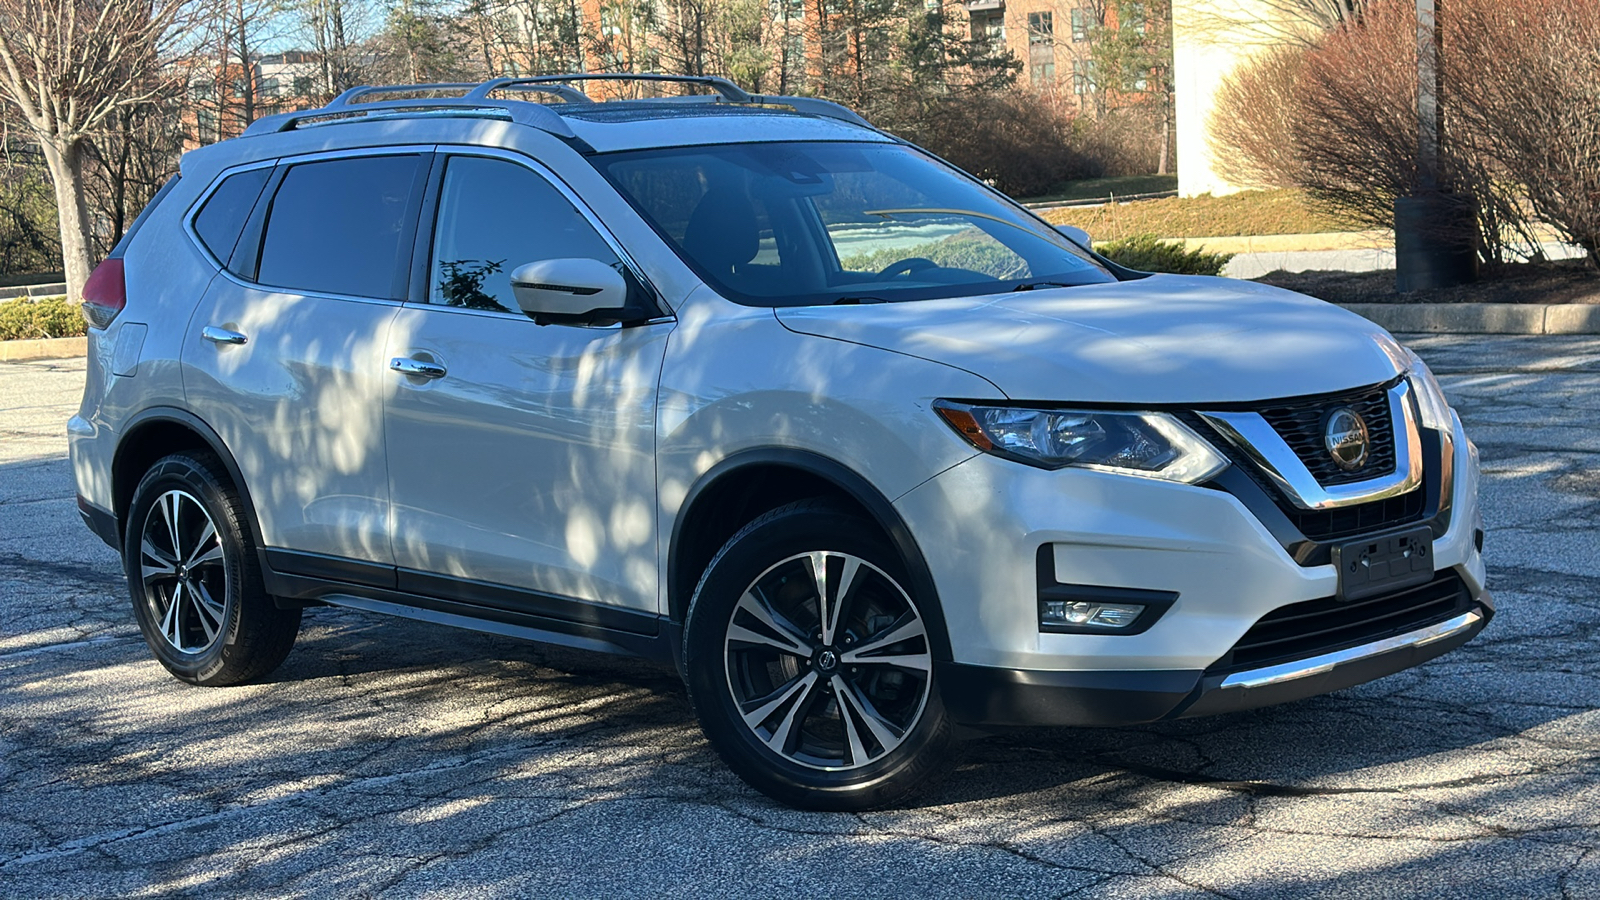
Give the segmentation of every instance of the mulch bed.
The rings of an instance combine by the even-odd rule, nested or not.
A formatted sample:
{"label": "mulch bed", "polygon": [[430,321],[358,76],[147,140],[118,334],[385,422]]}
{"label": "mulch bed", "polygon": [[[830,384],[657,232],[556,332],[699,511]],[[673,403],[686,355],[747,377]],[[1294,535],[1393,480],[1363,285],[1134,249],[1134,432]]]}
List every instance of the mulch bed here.
{"label": "mulch bed", "polygon": [[1254,280],[1337,303],[1421,303],[1600,304],[1600,270],[1586,260],[1563,260],[1484,267],[1477,282],[1447,289],[1401,293],[1396,290],[1394,269],[1365,272],[1311,271],[1296,273],[1276,271]]}

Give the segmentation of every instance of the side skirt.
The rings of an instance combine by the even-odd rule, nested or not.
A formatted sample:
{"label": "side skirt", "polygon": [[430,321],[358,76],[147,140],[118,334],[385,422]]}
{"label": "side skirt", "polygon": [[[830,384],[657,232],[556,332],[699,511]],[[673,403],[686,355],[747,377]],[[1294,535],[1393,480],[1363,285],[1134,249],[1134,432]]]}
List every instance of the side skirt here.
{"label": "side skirt", "polygon": [[[663,616],[497,585],[416,573],[388,566],[273,548],[260,551],[266,588],[283,608],[328,604],[573,648],[641,658],[668,664],[676,663],[677,652]],[[399,590],[401,582],[411,590]],[[416,592],[424,585],[428,593]]]}

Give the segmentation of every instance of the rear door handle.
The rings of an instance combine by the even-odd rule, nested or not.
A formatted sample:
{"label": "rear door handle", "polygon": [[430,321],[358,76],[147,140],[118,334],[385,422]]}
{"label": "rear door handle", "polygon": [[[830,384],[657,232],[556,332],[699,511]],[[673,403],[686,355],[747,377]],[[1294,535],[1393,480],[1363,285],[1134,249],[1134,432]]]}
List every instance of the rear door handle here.
{"label": "rear door handle", "polygon": [[248,339],[245,334],[228,329],[211,326],[205,326],[202,330],[202,338],[207,341],[218,344],[241,345],[246,344]]}
{"label": "rear door handle", "polygon": [[446,367],[439,363],[402,357],[391,358],[390,368],[395,371],[410,376],[434,379],[444,377],[447,373]]}

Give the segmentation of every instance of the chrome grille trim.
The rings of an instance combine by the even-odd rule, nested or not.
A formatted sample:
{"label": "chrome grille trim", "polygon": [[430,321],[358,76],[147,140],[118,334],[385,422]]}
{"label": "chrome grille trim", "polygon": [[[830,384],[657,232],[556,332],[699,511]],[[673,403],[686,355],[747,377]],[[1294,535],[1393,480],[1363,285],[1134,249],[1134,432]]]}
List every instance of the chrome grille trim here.
{"label": "chrome grille trim", "polygon": [[1198,412],[1200,416],[1255,463],[1297,508],[1308,510],[1333,509],[1381,500],[1407,493],[1419,487],[1423,480],[1423,457],[1421,440],[1408,382],[1403,379],[1388,391],[1388,400],[1396,443],[1395,469],[1389,474],[1364,481],[1328,486],[1321,485],[1292,449],[1264,417],[1254,412]]}

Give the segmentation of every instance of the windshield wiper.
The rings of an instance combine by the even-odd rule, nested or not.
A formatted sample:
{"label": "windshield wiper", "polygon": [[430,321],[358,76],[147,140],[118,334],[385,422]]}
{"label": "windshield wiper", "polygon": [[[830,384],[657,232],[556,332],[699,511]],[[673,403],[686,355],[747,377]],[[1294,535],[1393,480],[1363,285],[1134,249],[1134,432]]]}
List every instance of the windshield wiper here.
{"label": "windshield wiper", "polygon": [[869,296],[852,296],[837,298],[831,305],[875,304],[888,302],[884,298]]}
{"label": "windshield wiper", "polygon": [[1014,292],[1028,291],[1045,287],[1062,287],[1067,288],[1081,286],[1081,283],[1071,283],[1052,281],[1035,281],[1020,284],[1010,290]]}

